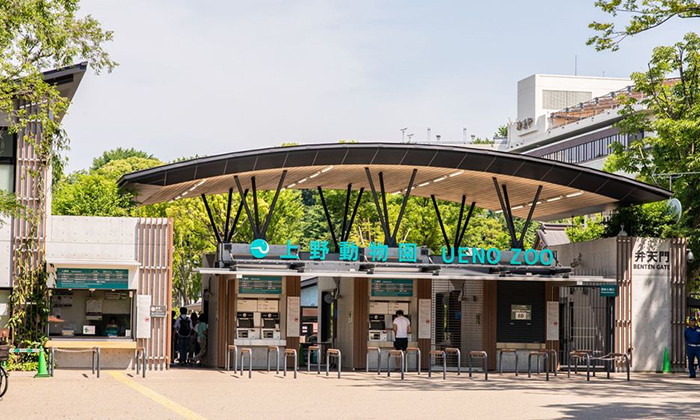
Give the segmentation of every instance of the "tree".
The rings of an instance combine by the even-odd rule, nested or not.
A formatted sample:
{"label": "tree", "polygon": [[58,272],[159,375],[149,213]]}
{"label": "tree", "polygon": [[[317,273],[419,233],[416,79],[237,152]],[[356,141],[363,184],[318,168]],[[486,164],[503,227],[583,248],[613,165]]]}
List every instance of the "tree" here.
{"label": "tree", "polygon": [[588,27],[601,34],[592,37],[587,41],[587,45],[594,45],[597,50],[618,50],[621,42],[626,38],[655,28],[675,17],[682,19],[695,18],[700,18],[700,2],[693,0],[597,0],[594,6],[615,18],[620,14],[631,16],[622,30],[618,29],[614,22],[592,22]]}
{"label": "tree", "polygon": [[506,124],[499,126],[493,136],[495,138],[507,138],[508,136],[508,126],[509,125]]}
{"label": "tree", "polygon": [[122,217],[130,215],[135,205],[133,201],[134,193],[117,187],[117,181],[122,175],[139,170],[151,168],[162,164],[161,160],[138,157],[130,157],[126,159],[112,160],[98,169],[87,172],[78,172],[70,175],[61,181],[55,186],[53,196],[53,213],[59,215],[106,216]]}
{"label": "tree", "polygon": [[[681,235],[688,238],[690,247],[695,255],[700,255],[700,37],[694,33],[687,33],[683,41],[671,46],[655,47],[646,72],[635,73],[631,76],[636,90],[643,95],[642,99],[626,98],[620,112],[624,119],[618,125],[622,134],[655,133],[655,135],[640,138],[632,142],[626,150],[620,143],[613,143],[611,157],[606,161],[605,170],[638,173],[641,180],[672,189],[676,198],[680,200],[684,209],[680,222],[675,226],[668,215],[662,217],[660,222],[668,224],[667,228],[659,227],[658,232],[665,235]],[[688,270],[690,283],[700,275],[700,264],[696,261],[691,263]],[[630,218],[636,221],[642,215],[634,212]],[[638,112],[640,105],[651,112]],[[657,216],[661,215],[656,208]]]}
{"label": "tree", "polygon": [[143,151],[132,148],[127,149],[119,147],[118,148],[106,151],[98,157],[94,158],[90,170],[93,171],[98,170],[110,162],[117,160],[126,159],[132,157],[136,157],[146,159],[156,159],[153,155]]}
{"label": "tree", "polygon": [[61,126],[61,119],[67,110],[70,101],[60,93],[57,86],[46,81],[42,72],[54,68],[64,67],[85,60],[89,61],[94,71],[99,74],[102,70],[111,71],[116,65],[102,46],[112,39],[112,33],[104,30],[92,16],[78,17],[79,0],[18,0],[0,2],[0,108],[0,114],[7,117],[0,124],[8,126],[10,132],[16,134],[32,148],[35,154],[33,167],[21,175],[31,179],[35,195],[31,198],[36,212],[14,204],[18,217],[25,218],[26,230],[14,246],[13,289],[10,300],[12,311],[8,324],[12,329],[15,343],[27,346],[41,346],[45,340],[46,323],[49,311],[44,243],[39,237],[45,218],[47,180],[50,166],[60,160],[62,151],[66,149],[68,140]]}

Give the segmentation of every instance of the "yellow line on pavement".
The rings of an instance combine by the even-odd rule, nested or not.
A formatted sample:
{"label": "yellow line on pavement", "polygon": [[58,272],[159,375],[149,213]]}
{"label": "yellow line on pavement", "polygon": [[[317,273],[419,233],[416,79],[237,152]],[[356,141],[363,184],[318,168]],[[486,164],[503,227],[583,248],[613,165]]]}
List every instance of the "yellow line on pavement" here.
{"label": "yellow line on pavement", "polygon": [[122,373],[111,371],[108,373],[118,381],[126,385],[154,401],[189,420],[206,420],[206,418],[194,412],[159,394],[151,389],[140,384],[132,380]]}

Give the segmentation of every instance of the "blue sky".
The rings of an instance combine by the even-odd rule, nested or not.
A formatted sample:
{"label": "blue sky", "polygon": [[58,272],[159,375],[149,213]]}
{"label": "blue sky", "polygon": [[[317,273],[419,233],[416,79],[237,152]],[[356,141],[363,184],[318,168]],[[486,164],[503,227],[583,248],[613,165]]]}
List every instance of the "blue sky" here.
{"label": "blue sky", "polygon": [[264,1],[103,0],[84,2],[83,9],[115,32],[115,41],[107,46],[112,56],[121,65],[111,74],[87,74],[64,121],[71,140],[69,170],[86,168],[101,151],[119,146],[141,148],[167,161],[181,156],[208,155],[290,142],[311,143],[334,142],[343,139],[365,141],[401,141],[400,127],[424,141],[428,125],[444,139],[461,139],[463,126],[473,135],[490,137],[498,125],[516,117],[516,81],[535,73],[574,74],[574,57],[578,56],[578,75],[626,77],[632,72],[644,69],[653,46],[676,42],[698,22],[675,20],[652,32],[625,41],[620,52],[599,53],[584,44],[592,32],[586,26],[592,19],[607,19],[593,7],[593,1],[493,1],[489,2],[443,1]]}

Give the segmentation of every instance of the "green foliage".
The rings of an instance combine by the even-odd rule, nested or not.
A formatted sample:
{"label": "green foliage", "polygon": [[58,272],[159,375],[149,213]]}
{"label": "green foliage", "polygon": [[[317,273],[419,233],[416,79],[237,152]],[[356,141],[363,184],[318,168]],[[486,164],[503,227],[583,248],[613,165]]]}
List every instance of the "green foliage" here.
{"label": "green foliage", "polygon": [[597,0],[595,6],[615,19],[619,15],[630,16],[621,31],[614,22],[600,22],[594,21],[588,26],[599,34],[588,39],[587,44],[595,46],[596,50],[618,50],[622,40],[657,27],[675,17],[684,19],[700,17],[700,2],[693,0]]}
{"label": "green foliage", "polygon": [[[90,16],[78,17],[79,0],[5,0],[0,3],[0,113],[6,115],[10,132],[21,136],[34,150],[36,164],[20,176],[31,179],[35,193],[34,202],[37,212],[16,206],[17,215],[26,220],[27,226],[22,238],[15,243],[14,252],[13,289],[10,300],[12,315],[9,324],[14,331],[14,342],[39,341],[44,337],[48,305],[46,291],[46,264],[43,258],[43,242],[37,241],[45,219],[47,177],[51,164],[57,165],[61,158],[61,152],[67,149],[68,140],[61,126],[61,119],[67,111],[69,100],[60,93],[56,85],[45,82],[42,71],[68,66],[83,60],[88,60],[95,72],[110,71],[116,66],[102,46],[112,39],[112,33],[101,28],[97,20]],[[36,127],[40,127],[40,134],[35,135]]]}
{"label": "green foliage", "polygon": [[[648,205],[641,209],[633,207],[619,211],[619,221],[612,220],[610,225],[618,225],[624,221],[627,233],[664,236],[679,235],[688,238],[689,246],[695,255],[700,255],[700,173],[700,71],[700,37],[693,33],[687,33],[683,41],[671,46],[662,46],[654,49],[647,71],[632,74],[635,90],[643,94],[643,99],[627,98],[620,112],[624,118],[618,125],[622,133],[638,133],[642,132],[656,134],[633,141],[627,149],[615,143],[605,169],[611,171],[622,171],[639,174],[639,179],[667,188],[671,187],[675,197],[679,199],[683,207],[682,218],[678,224],[673,224],[670,216],[664,212],[663,203]],[[697,260],[689,265],[689,285],[700,275],[700,265]],[[650,113],[637,112],[640,105],[648,109]],[[678,79],[668,79],[677,75]]]}
{"label": "green foliage", "polygon": [[493,136],[495,138],[506,138],[508,135],[508,125],[504,124],[504,125],[499,126]]}
{"label": "green foliage", "polygon": [[98,157],[93,159],[93,162],[90,170],[95,171],[101,168],[110,162],[134,157],[148,160],[149,159],[156,159],[153,155],[143,151],[130,148],[129,149],[118,147],[118,148],[106,151]]}
{"label": "green foliage", "polygon": [[574,217],[572,221],[572,226],[566,227],[566,233],[570,241],[575,243],[578,242],[583,242],[595,240],[603,237],[606,230],[606,224],[600,214],[595,217],[581,216]]}
{"label": "green foliage", "polygon": [[470,143],[475,144],[494,144],[494,141],[487,138],[482,138],[478,137],[473,141]]}

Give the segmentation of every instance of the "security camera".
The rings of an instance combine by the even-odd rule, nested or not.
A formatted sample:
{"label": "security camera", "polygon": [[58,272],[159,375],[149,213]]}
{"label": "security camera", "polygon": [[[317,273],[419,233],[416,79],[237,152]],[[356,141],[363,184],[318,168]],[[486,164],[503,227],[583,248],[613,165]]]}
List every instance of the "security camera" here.
{"label": "security camera", "polygon": [[694,260],[694,255],[691,250],[687,250],[686,258],[688,263],[692,263]]}

